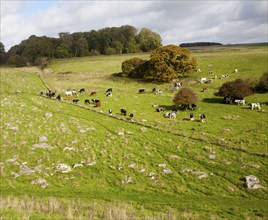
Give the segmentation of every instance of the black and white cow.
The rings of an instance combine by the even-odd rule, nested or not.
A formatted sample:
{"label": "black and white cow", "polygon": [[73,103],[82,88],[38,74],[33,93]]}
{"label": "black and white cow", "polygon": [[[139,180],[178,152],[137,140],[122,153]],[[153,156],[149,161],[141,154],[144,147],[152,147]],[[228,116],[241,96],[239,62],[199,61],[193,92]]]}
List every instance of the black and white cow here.
{"label": "black and white cow", "polygon": [[122,108],[121,110],[120,110],[122,115],[126,116],[127,115],[127,111],[126,110]]}
{"label": "black and white cow", "polygon": [[176,118],[176,112],[174,111],[170,112],[166,112],[164,115],[165,118]]}
{"label": "black and white cow", "polygon": [[61,95],[58,95],[56,98],[56,100],[61,101],[62,100]]}
{"label": "black and white cow", "polygon": [[105,96],[108,97],[112,97],[112,92],[107,92]]}
{"label": "black and white cow", "polygon": [[250,105],[248,106],[250,106],[252,110],[256,108],[260,110],[261,110],[261,108],[260,103],[250,103]]}
{"label": "black and white cow", "polygon": [[108,111],[109,116],[112,116],[112,110],[110,108]]}
{"label": "black and white cow", "polygon": [[238,104],[239,106],[240,104],[245,105],[245,100],[241,99],[242,100],[238,99],[233,101]]}
{"label": "black and white cow", "polygon": [[81,88],[79,91],[80,94],[84,93],[86,91],[85,88]]}
{"label": "black and white cow", "polygon": [[157,94],[162,94],[163,93],[162,90],[160,90],[156,89],[154,93]]}
{"label": "black and white cow", "polygon": [[77,104],[79,101],[79,99],[73,99],[73,103]]}
{"label": "black and white cow", "polygon": [[145,89],[139,89],[139,93],[142,94],[140,93],[145,93]]}
{"label": "black and white cow", "polygon": [[175,82],[174,85],[173,90],[175,90],[175,91],[179,89],[182,85],[182,83],[180,82]]}
{"label": "black and white cow", "polygon": [[90,104],[90,100],[89,99],[85,99],[85,104]]}
{"label": "black and white cow", "polygon": [[204,121],[206,117],[204,114],[201,114],[200,116],[201,122],[205,122]]}
{"label": "black and white cow", "polygon": [[156,112],[164,112],[166,110],[163,108],[158,108],[157,107]]}
{"label": "black and white cow", "polygon": [[132,113],[129,114],[130,119],[132,119],[134,116],[134,114]]}
{"label": "black and white cow", "polygon": [[190,113],[190,121],[193,121],[194,119],[194,114],[192,113]]}

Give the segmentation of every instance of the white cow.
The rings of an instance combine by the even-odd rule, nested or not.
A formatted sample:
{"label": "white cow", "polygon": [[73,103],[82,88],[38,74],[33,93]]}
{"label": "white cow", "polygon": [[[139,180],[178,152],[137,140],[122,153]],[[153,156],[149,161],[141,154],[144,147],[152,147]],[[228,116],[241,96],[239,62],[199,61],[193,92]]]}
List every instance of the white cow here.
{"label": "white cow", "polygon": [[244,105],[245,105],[245,100],[235,100],[233,101],[239,105],[241,104]]}
{"label": "white cow", "polygon": [[163,93],[162,90],[155,90],[155,94],[162,94]]}
{"label": "white cow", "polygon": [[256,108],[260,110],[261,110],[261,108],[260,103],[250,103],[250,106],[252,110]]}
{"label": "white cow", "polygon": [[237,73],[238,71],[238,69],[236,69],[235,68],[234,73]]}
{"label": "white cow", "polygon": [[198,68],[197,67],[196,72],[201,72],[201,70],[202,69]]}
{"label": "white cow", "polygon": [[203,84],[204,83],[207,81],[207,78],[203,77],[204,78],[201,78],[199,82]]}

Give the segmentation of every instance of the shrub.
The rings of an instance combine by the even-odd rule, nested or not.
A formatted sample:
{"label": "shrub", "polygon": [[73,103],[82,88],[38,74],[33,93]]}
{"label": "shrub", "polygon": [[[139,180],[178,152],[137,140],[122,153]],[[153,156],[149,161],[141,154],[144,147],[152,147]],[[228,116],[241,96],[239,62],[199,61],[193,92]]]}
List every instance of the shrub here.
{"label": "shrub", "polygon": [[143,73],[142,69],[144,69],[141,67],[139,67],[147,61],[139,58],[133,58],[128,60],[127,60],[123,62],[121,68],[122,68],[122,72],[127,75],[131,77],[138,78],[143,77]]}
{"label": "shrub", "polygon": [[187,74],[196,69],[197,64],[195,58],[192,58],[188,49],[184,48],[174,45],[168,45],[159,48],[153,51],[150,57],[149,63],[148,67],[150,68],[146,71],[145,76],[146,79],[150,79],[155,80],[159,82],[170,82],[174,79],[178,78]]}
{"label": "shrub", "polygon": [[261,92],[267,92],[268,90],[268,71],[266,71],[266,73],[265,71],[261,77],[260,76],[259,83],[257,84],[256,91]]}
{"label": "shrub", "polygon": [[193,91],[192,89],[188,88],[182,88],[175,96],[174,100],[173,101],[175,105],[175,106],[180,107],[184,109],[188,108],[190,105],[195,104],[198,102],[198,99],[196,95]]}
{"label": "shrub", "polygon": [[247,96],[251,95],[253,92],[249,84],[241,79],[236,79],[235,81],[227,82],[223,84],[222,85],[217,93],[214,94],[217,96],[223,96],[226,104],[231,104],[233,103],[235,99],[242,99]]}

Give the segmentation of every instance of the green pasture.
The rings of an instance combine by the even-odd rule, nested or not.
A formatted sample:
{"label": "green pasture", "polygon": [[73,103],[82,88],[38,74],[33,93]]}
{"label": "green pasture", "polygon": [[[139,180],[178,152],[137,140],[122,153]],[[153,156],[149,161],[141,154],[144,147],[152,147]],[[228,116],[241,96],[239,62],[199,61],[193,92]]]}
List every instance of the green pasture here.
{"label": "green pasture", "polygon": [[[117,77],[111,74],[120,72],[122,61],[136,56],[148,59],[149,54],[89,57],[72,59],[52,60],[47,70],[41,71],[34,68],[1,68],[1,123],[1,205],[0,213],[1,219],[267,219],[268,214],[267,189],[268,185],[267,166],[267,124],[268,99],[267,94],[255,94],[245,98],[246,102],[261,102],[262,110],[251,110],[242,106],[221,104],[221,98],[213,95],[223,82],[240,78],[253,80],[258,78],[268,69],[267,60],[267,47],[226,47],[191,50],[202,72],[193,74],[181,79],[183,86],[192,88],[198,95],[199,101],[194,111],[195,121],[189,121],[190,110],[179,111],[176,119],[165,119],[162,113],[158,113],[152,105],[156,104],[169,110],[173,108],[172,101],[175,93],[169,90],[172,83],[160,84],[150,83],[139,80]],[[48,91],[40,77],[44,79],[50,88],[63,96],[65,90],[85,88],[87,92],[79,96],[79,104],[74,104],[68,100],[60,102],[39,95],[40,91]],[[260,178],[261,189],[251,190],[245,188],[245,178],[248,174]],[[219,77],[210,84],[200,84],[196,81],[203,77],[210,78],[208,71],[213,71]],[[98,108],[84,104],[84,99],[100,98],[102,105]],[[57,164],[65,164],[72,167],[69,173],[56,172]],[[46,137],[47,148],[34,148],[42,136]],[[30,183],[40,177],[49,185],[45,188]],[[135,114],[132,120],[120,114],[121,107]],[[151,92],[154,87],[164,90],[162,95],[156,95]],[[109,88],[113,88],[113,97],[105,97],[105,91]],[[199,122],[199,116],[203,113],[207,116],[204,123]],[[29,175],[22,172],[24,166],[33,171]],[[219,79],[222,74],[230,74],[228,79]],[[146,89],[145,94],[139,94],[138,89]],[[89,96],[91,91],[96,91],[98,96]],[[198,172],[205,174],[205,178],[198,178]],[[113,116],[108,115],[108,109],[113,109]],[[83,165],[73,168],[74,163]],[[201,92],[204,87],[208,87],[207,91]],[[234,68],[238,68],[238,73],[234,73]],[[16,94],[16,90],[20,90],[21,94]],[[53,114],[46,118],[47,113]]]}

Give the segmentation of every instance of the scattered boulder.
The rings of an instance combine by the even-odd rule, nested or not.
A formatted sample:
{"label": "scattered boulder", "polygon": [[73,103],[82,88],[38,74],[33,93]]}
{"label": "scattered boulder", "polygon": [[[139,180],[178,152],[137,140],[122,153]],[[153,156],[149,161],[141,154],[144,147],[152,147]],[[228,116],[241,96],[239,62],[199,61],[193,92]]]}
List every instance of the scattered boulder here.
{"label": "scattered boulder", "polygon": [[83,167],[85,165],[81,164],[75,164],[74,163],[73,168],[79,167]]}
{"label": "scattered boulder", "polygon": [[76,149],[73,147],[66,147],[62,150],[64,151],[68,150],[69,151],[74,151]]}
{"label": "scattered boulder", "polygon": [[127,184],[132,182],[132,178],[130,177],[126,177],[122,182],[122,183],[126,183]]}
{"label": "scattered boulder", "polygon": [[215,154],[211,154],[207,157],[210,159],[215,159],[216,157],[216,155]]}
{"label": "scattered boulder", "polygon": [[25,165],[21,165],[20,168],[19,174],[31,175],[31,174],[35,172],[35,171],[30,168],[29,167]]}
{"label": "scattered boulder", "polygon": [[125,132],[121,131],[117,133],[119,134],[117,135],[123,136],[125,134],[123,133]]}
{"label": "scattered boulder", "polygon": [[159,167],[166,167],[166,164],[162,163],[164,164],[158,164]]}
{"label": "scattered boulder", "polygon": [[169,169],[165,169],[162,171],[166,174],[169,174],[173,172]]}
{"label": "scattered boulder", "polygon": [[41,149],[51,149],[51,146],[44,142],[40,142],[42,143],[35,144],[31,147],[34,149],[38,148]]}
{"label": "scattered boulder", "polygon": [[88,166],[92,166],[96,164],[96,162],[94,161],[92,162],[87,164]]}
{"label": "scattered boulder", "polygon": [[50,118],[54,115],[51,113],[46,113],[45,116],[46,118]]}
{"label": "scattered boulder", "polygon": [[65,164],[58,164],[56,167],[56,169],[58,172],[65,173],[71,172],[71,167]]}
{"label": "scattered boulder", "polygon": [[41,178],[40,178],[38,179],[37,179],[31,182],[31,184],[36,185],[38,185],[42,188],[47,188],[48,187],[48,183],[46,182],[47,181]]}
{"label": "scattered boulder", "polygon": [[47,142],[47,137],[45,136],[40,136],[39,138],[39,142]]}
{"label": "scattered boulder", "polygon": [[246,183],[246,187],[250,189],[253,189],[264,188],[263,186],[259,184],[260,182],[259,180],[256,176],[250,175],[245,177]]}
{"label": "scattered boulder", "polygon": [[139,129],[143,132],[146,132],[147,130],[147,128],[143,127]]}

